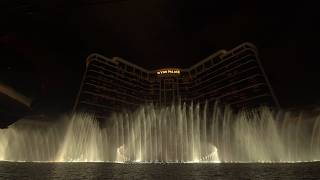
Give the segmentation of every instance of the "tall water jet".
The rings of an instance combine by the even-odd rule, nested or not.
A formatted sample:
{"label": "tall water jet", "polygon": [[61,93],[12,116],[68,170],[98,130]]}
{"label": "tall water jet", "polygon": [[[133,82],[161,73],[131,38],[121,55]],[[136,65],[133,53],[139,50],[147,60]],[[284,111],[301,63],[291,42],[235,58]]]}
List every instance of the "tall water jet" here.
{"label": "tall water jet", "polygon": [[5,129],[0,130],[0,160],[11,161],[39,161],[62,162],[191,162],[281,162],[314,161],[320,159],[320,116],[314,116],[296,115],[288,113],[276,113],[267,108],[262,108],[234,113],[228,107],[219,108],[217,104],[212,108],[205,105],[194,104],[179,104],[163,107],[156,107],[152,104],[143,106],[133,112],[114,113],[102,126],[92,115],[84,114],[75,114],[71,116],[67,116],[56,122],[40,125],[35,122],[21,121]]}

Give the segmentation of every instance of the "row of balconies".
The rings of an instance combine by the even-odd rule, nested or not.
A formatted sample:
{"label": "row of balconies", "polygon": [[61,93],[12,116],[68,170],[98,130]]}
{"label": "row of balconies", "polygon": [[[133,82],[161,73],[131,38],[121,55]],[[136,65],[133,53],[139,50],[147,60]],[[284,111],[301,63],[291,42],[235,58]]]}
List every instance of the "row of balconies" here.
{"label": "row of balconies", "polygon": [[184,73],[180,76],[163,79],[161,77],[154,74],[141,71],[140,69],[123,63],[110,64],[98,61],[93,61],[88,65],[87,74],[82,94],[82,102],[94,104],[103,108],[105,103],[115,107],[133,104],[136,105],[154,101],[157,102],[165,100],[166,102],[170,101],[170,95],[173,98],[180,96],[182,100],[191,101],[193,100],[198,102],[207,100],[212,101],[218,100],[237,105],[241,102],[251,101],[250,99],[256,100],[260,97],[263,98],[267,96],[271,99],[269,90],[264,76],[259,66],[255,52],[252,50],[244,48],[240,48],[237,53],[232,53],[227,56],[216,56],[200,65],[190,70],[191,78]]}

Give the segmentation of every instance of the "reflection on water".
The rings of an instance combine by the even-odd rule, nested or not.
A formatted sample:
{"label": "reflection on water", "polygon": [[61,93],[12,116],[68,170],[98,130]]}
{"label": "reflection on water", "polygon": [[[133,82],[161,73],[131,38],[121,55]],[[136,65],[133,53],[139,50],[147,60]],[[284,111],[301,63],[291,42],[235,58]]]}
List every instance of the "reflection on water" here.
{"label": "reflection on water", "polygon": [[66,117],[54,124],[24,123],[16,123],[8,129],[0,130],[0,160],[13,161],[79,162],[194,162],[283,162],[314,161],[320,159],[320,116],[309,117],[293,115],[289,113],[276,113],[267,108],[262,108],[250,111],[234,113],[228,108],[221,109],[216,106],[210,109],[206,106],[178,104],[170,107],[156,108],[152,105],[144,106],[135,112],[113,114],[108,120],[103,127],[90,115],[76,114],[70,117]]}
{"label": "reflection on water", "polygon": [[185,163],[187,164],[146,164],[140,163],[128,164],[106,163],[24,163],[2,162],[0,164],[0,179],[83,179],[286,179],[290,180],[299,179],[320,179],[320,164],[315,162],[313,163],[279,163],[281,164],[263,163],[229,163],[207,164],[201,163],[191,164]]}

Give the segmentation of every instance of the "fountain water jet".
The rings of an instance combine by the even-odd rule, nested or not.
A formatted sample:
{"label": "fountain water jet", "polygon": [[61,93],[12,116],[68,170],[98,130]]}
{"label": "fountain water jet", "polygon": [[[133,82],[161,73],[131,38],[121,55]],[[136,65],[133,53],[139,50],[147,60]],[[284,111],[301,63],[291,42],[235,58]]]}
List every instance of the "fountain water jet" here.
{"label": "fountain water jet", "polygon": [[320,159],[320,116],[311,117],[297,116],[287,113],[276,113],[267,108],[262,108],[234,113],[228,108],[219,108],[217,104],[211,109],[206,105],[192,104],[180,104],[158,108],[151,104],[143,106],[134,112],[114,113],[107,121],[102,128],[94,116],[83,114],[75,114],[70,117],[66,117],[55,123],[40,126],[36,123],[17,123],[6,129],[0,130],[0,160],[11,161],[70,162],[191,162],[285,162],[312,161]]}

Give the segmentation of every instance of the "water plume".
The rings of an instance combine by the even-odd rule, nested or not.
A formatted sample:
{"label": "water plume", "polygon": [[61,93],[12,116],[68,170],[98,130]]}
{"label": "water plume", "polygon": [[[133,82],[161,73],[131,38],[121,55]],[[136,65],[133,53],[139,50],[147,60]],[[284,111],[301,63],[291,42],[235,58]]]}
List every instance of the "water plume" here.
{"label": "water plume", "polygon": [[156,107],[152,104],[143,106],[133,112],[114,113],[102,123],[96,120],[93,115],[83,114],[74,114],[63,118],[53,123],[40,124],[36,122],[22,120],[5,129],[0,130],[0,161],[28,161],[51,162],[167,162],[177,163],[182,162],[282,162],[315,161],[320,159],[320,116],[307,116],[302,114],[298,115],[285,112],[275,112],[265,107],[235,113],[228,108],[219,108],[217,104],[210,108],[206,105],[194,104],[179,104],[163,107]]}

